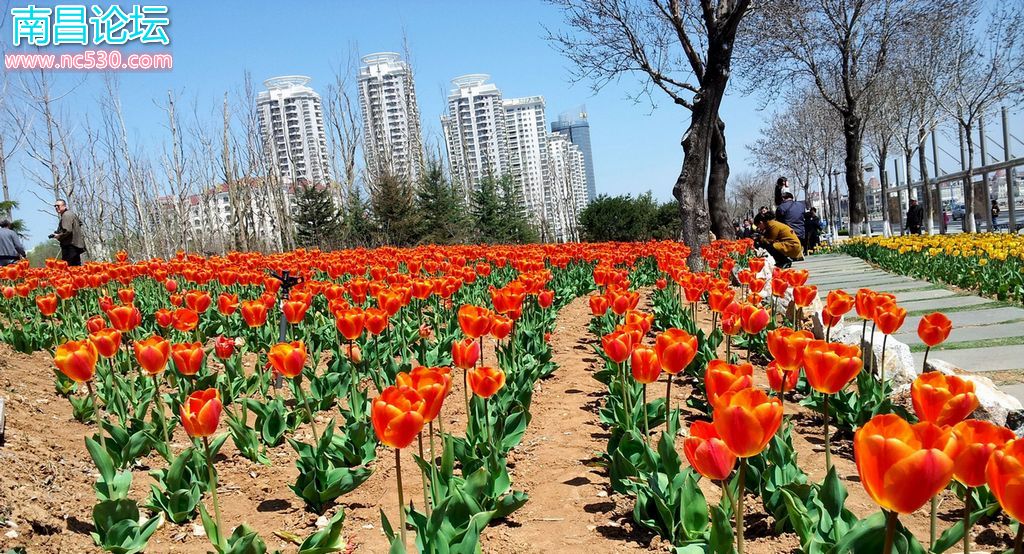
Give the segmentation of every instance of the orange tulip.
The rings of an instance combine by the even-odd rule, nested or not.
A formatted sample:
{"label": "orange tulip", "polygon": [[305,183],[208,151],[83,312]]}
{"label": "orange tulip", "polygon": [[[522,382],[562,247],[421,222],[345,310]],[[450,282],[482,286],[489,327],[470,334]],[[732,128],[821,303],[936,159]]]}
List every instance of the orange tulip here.
{"label": "orange tulip", "polygon": [[742,322],[739,314],[736,313],[727,312],[723,314],[720,325],[723,334],[731,337],[737,335],[742,329]]}
{"label": "orange tulip", "polygon": [[781,401],[777,398],[770,398],[760,389],[747,387],[741,390],[726,393],[719,398],[713,409],[713,423],[716,431],[732,453],[741,458],[747,458],[757,455],[765,448],[780,426],[782,421],[783,409]]}
{"label": "orange tulip", "polygon": [[205,353],[203,346],[199,341],[192,343],[185,343],[173,344],[171,347],[171,358],[178,372],[183,375],[189,376],[196,375],[202,367],[203,361],[205,357]]}
{"label": "orange tulip", "polygon": [[69,378],[80,384],[91,380],[95,373],[95,368],[99,354],[96,346],[89,339],[79,341],[68,341],[57,347],[54,356],[54,363],[61,372]]}
{"label": "orange tulip", "polygon": [[155,376],[165,370],[169,359],[171,347],[169,342],[165,339],[157,335],[152,335],[144,340],[133,343],[134,349],[137,361],[144,372],[151,376]]}
{"label": "orange tulip", "polygon": [[765,258],[748,258],[748,266],[750,270],[756,274],[760,273],[764,269],[765,263]]}
{"label": "orange tulip", "polygon": [[197,312],[189,308],[180,308],[173,313],[172,324],[175,329],[184,332],[189,332],[193,330],[197,327],[199,320],[199,316]]}
{"label": "orange tulip", "polygon": [[841,320],[842,316],[833,314],[828,307],[827,307],[822,310],[821,314],[822,322],[826,327],[833,327],[837,325]]}
{"label": "orange tulip", "polygon": [[229,293],[222,293],[218,296],[217,303],[218,311],[225,316],[231,316],[237,309],[239,304],[239,300],[237,295]]}
{"label": "orange tulip", "polygon": [[785,279],[777,278],[773,278],[771,282],[772,291],[772,295],[780,298],[784,296],[789,287],[789,283]]}
{"label": "orange tulip", "polygon": [[769,312],[762,307],[750,304],[744,304],[740,310],[740,319],[743,331],[748,334],[755,335],[761,332],[768,324],[771,318]]}
{"label": "orange tulip", "polygon": [[736,463],[736,457],[720,437],[712,423],[704,421],[695,421],[690,425],[689,435],[683,442],[684,453],[691,466],[700,474],[710,479],[721,481],[727,479]]}
{"label": "orange tulip", "polygon": [[717,288],[708,291],[708,304],[712,311],[720,313],[724,312],[727,307],[732,303],[735,297],[735,291],[730,288]]}
{"label": "orange tulip", "polygon": [[655,345],[657,356],[663,370],[672,375],[680,373],[692,362],[696,355],[698,348],[698,338],[679,328],[671,328],[657,335]]}
{"label": "orange tulip", "polygon": [[476,339],[488,333],[493,323],[493,313],[488,309],[481,307],[467,304],[460,307],[457,316],[460,327],[466,336]]}
{"label": "orange tulip", "polygon": [[856,432],[854,438],[854,449],[855,459],[861,482],[866,491],[878,505],[889,511],[906,514],[916,511],[948,485],[952,478],[954,469],[953,457],[957,447],[957,442],[951,430],[945,430],[929,422],[923,422],[912,425],[895,414],[882,414],[874,417]]}
{"label": "orange tulip", "polygon": [[753,367],[750,363],[730,364],[718,358],[709,362],[705,372],[704,379],[708,402],[711,406],[715,406],[720,397],[729,392],[740,390],[753,386]]}
{"label": "orange tulip", "polygon": [[602,336],[602,345],[606,355],[614,362],[618,364],[623,362],[628,359],[635,346],[634,335],[628,331],[617,330]]}
{"label": "orange tulip", "polygon": [[174,318],[173,312],[165,307],[154,311],[154,319],[160,328],[166,328],[172,325]]}
{"label": "orange tulip", "polygon": [[593,316],[597,317],[605,315],[608,311],[609,305],[607,298],[605,296],[596,294],[589,296],[589,305]]}
{"label": "orange tulip", "polygon": [[259,327],[265,324],[267,320],[267,308],[265,304],[259,300],[248,300],[242,302],[240,308],[243,319],[249,328]]}
{"label": "orange tulip", "polygon": [[768,332],[767,337],[767,348],[777,363],[780,369],[787,371],[798,371],[803,365],[804,352],[808,343],[813,340],[813,335],[810,331],[804,330],[796,331],[787,327],[781,327]]}
{"label": "orange tulip", "polygon": [[300,323],[305,317],[309,306],[306,302],[299,300],[287,300],[282,303],[282,312],[287,322],[294,325]]}
{"label": "orange tulip", "polygon": [[472,338],[465,338],[465,339],[453,341],[452,346],[452,356],[454,365],[462,369],[469,369],[475,366],[480,357],[480,344]]}
{"label": "orange tulip", "polygon": [[377,308],[368,308],[364,310],[364,324],[367,331],[373,335],[379,335],[388,327],[389,317],[386,311]]}
{"label": "orange tulip", "polygon": [[415,389],[407,386],[392,386],[384,389],[381,393],[373,402],[371,410],[371,419],[375,433],[379,440],[387,446],[399,449],[409,446],[422,429],[425,422],[423,411],[425,407],[425,401]]}
{"label": "orange tulip", "polygon": [[906,318],[907,310],[894,305],[891,305],[877,311],[875,317],[875,321],[879,331],[886,335],[890,335],[896,332],[903,324]]}
{"label": "orange tulip", "polygon": [[645,346],[639,346],[634,349],[631,355],[631,369],[634,379],[638,382],[645,384],[653,383],[657,380],[661,372],[661,368],[655,349]]}
{"label": "orange tulip", "polygon": [[105,312],[110,322],[112,327],[122,332],[122,333],[131,331],[141,323],[141,312],[132,304],[113,306]]}
{"label": "orange tulip", "polygon": [[776,361],[772,360],[766,367],[766,373],[769,386],[772,390],[778,393],[783,393],[794,389],[798,383],[800,371],[787,371],[780,369]]}
{"label": "orange tulip", "polygon": [[911,397],[914,410],[918,418],[942,426],[954,425],[967,418],[979,405],[979,401],[974,392],[975,388],[974,383],[955,376],[934,372],[920,374],[911,385]]}
{"label": "orange tulip", "polygon": [[506,377],[505,372],[500,369],[483,366],[470,369],[467,376],[470,388],[476,395],[482,398],[489,398],[499,391],[505,385]]}
{"label": "orange tulip", "polygon": [[490,333],[493,338],[497,340],[502,340],[508,337],[512,330],[513,320],[507,317],[495,314],[492,319],[492,325]]}
{"label": "orange tulip", "polygon": [[854,306],[855,301],[854,297],[842,290],[833,290],[828,293],[826,300],[826,307],[830,313],[836,316],[840,316],[844,315],[851,310]]}
{"label": "orange tulip", "polygon": [[654,316],[650,313],[646,313],[635,310],[630,310],[625,313],[624,321],[625,325],[639,328],[641,331],[641,335],[646,335],[650,330],[653,324]]}
{"label": "orange tulip", "polygon": [[953,432],[959,443],[959,449],[954,459],[954,478],[968,487],[978,487],[986,483],[985,469],[991,455],[994,451],[1001,448],[1010,441],[1015,439],[1015,435],[1011,430],[986,421],[969,419],[956,424],[953,428]]}
{"label": "orange tulip", "polygon": [[793,288],[793,299],[796,306],[801,307],[809,307],[817,295],[817,287],[812,285],[801,285]]}
{"label": "orange tulip", "polygon": [[189,436],[199,438],[212,436],[216,432],[223,409],[223,405],[220,399],[219,391],[215,388],[193,392],[180,407],[179,411],[183,428]]}
{"label": "orange tulip", "polygon": [[121,289],[117,291],[118,297],[123,304],[128,304],[133,303],[136,295],[135,291],[132,289]]}
{"label": "orange tulip", "polygon": [[859,373],[863,366],[860,347],[838,343],[832,343],[821,340],[809,341],[804,352],[803,363],[807,380],[811,387],[824,394],[834,394],[840,391]]}
{"label": "orange tulip", "polygon": [[1024,482],[1024,439],[1016,439],[1008,442],[1001,448],[994,451],[988,461],[985,472],[987,484],[1003,509],[1012,517],[1019,522],[1024,521],[1024,495],[1021,491],[1021,487]]}
{"label": "orange tulip", "polygon": [[95,345],[100,355],[106,358],[113,357],[117,352],[121,344],[122,337],[121,332],[114,329],[99,329],[89,335],[89,341]]}
{"label": "orange tulip", "polygon": [[184,299],[187,307],[199,313],[203,313],[210,307],[212,300],[208,293],[204,291],[193,290],[186,293]]}
{"label": "orange tulip", "polygon": [[48,317],[53,315],[56,312],[58,304],[58,297],[54,294],[49,294],[47,295],[40,295],[35,298],[36,305],[41,315]]}
{"label": "orange tulip", "polygon": [[446,395],[451,385],[450,378],[434,368],[417,366],[410,373],[400,372],[396,377],[396,385],[400,387],[404,386],[412,388],[424,399],[424,405],[421,411],[425,423],[431,422],[438,416],[443,404]]}
{"label": "orange tulip", "polygon": [[334,314],[335,318],[336,327],[339,333],[348,341],[353,341],[359,338],[362,334],[365,328],[366,314],[361,308],[349,308],[340,310]]}
{"label": "orange tulip", "polygon": [[275,371],[288,378],[293,378],[300,376],[307,360],[307,351],[303,341],[294,341],[292,342],[285,342],[274,345],[267,354],[268,360]]}
{"label": "orange tulip", "polygon": [[946,340],[950,333],[952,326],[952,322],[943,314],[937,312],[923,316],[919,323],[918,330],[918,336],[926,346],[931,347],[937,346]]}
{"label": "orange tulip", "polygon": [[873,301],[876,293],[870,289],[862,288],[857,291],[855,298],[855,306],[857,315],[862,319],[866,320],[870,320],[874,318],[874,310]]}
{"label": "orange tulip", "polygon": [[100,330],[107,328],[106,321],[102,317],[98,315],[94,315],[86,321],[86,328],[89,333],[94,333]]}
{"label": "orange tulip", "polygon": [[628,311],[636,308],[639,301],[639,293],[635,291],[624,291],[620,293],[612,295],[609,302],[609,306],[616,315],[623,315]]}

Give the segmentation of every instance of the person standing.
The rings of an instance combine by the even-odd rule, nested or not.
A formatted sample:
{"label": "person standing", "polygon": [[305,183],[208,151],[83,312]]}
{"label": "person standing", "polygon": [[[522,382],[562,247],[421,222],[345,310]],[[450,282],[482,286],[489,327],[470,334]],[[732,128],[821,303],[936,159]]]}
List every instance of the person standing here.
{"label": "person standing", "polygon": [[802,258],[802,247],[799,239],[790,227],[780,222],[773,220],[770,215],[759,215],[754,220],[758,233],[755,244],[768,252],[773,258],[778,268],[783,269],[791,267],[793,260]]}
{"label": "person standing", "polygon": [[1000,214],[1000,209],[996,200],[993,199],[991,202],[991,208],[992,224],[994,228],[998,228],[998,224],[997,220]]}
{"label": "person standing", "polygon": [[61,248],[61,258],[71,266],[82,266],[81,255],[86,250],[82,231],[82,224],[80,218],[73,212],[69,210],[64,200],[57,200],[53,205],[59,217],[58,227],[48,238],[57,240]]}
{"label": "person standing", "polygon": [[774,190],[773,197],[775,206],[780,206],[784,201],[784,195],[790,193],[788,178],[783,176],[778,178]]}
{"label": "person standing", "polygon": [[906,213],[906,222],[907,230],[912,234],[921,234],[922,230],[923,216],[923,208],[918,203],[916,199],[910,199],[909,203],[909,207]]}
{"label": "person standing", "polygon": [[28,257],[22,244],[19,235],[11,227],[11,222],[6,218],[0,218],[0,267],[12,264],[23,258]]}
{"label": "person standing", "polygon": [[815,249],[819,242],[819,232],[821,225],[821,218],[817,215],[816,208],[811,207],[809,211],[805,213],[804,220],[805,235],[804,246],[804,250],[809,253]]}
{"label": "person standing", "polygon": [[789,226],[803,244],[805,238],[804,215],[806,211],[806,206],[804,202],[800,201],[796,201],[791,193],[785,192],[783,195],[783,201],[776,210],[775,218],[776,220]]}

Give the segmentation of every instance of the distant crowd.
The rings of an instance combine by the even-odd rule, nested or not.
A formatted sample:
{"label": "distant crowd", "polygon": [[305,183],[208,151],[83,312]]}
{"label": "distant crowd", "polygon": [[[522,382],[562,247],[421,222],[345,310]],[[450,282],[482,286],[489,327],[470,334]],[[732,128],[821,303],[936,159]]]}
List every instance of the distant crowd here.
{"label": "distant crowd", "polygon": [[795,200],[786,177],[780,177],[776,183],[774,191],[774,211],[767,206],[762,206],[753,218],[747,218],[742,221],[735,221],[734,225],[737,236],[754,239],[757,246],[767,251],[774,259],[777,266],[781,268],[789,268],[793,261],[802,260],[805,252],[810,253],[819,245],[820,231],[825,228],[825,222],[818,214],[815,207],[808,208],[804,201]]}

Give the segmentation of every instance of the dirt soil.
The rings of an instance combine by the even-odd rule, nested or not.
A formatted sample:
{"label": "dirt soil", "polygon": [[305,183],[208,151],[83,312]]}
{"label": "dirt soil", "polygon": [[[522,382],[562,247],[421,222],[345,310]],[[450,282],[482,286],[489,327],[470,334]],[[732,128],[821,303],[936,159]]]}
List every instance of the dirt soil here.
{"label": "dirt soil", "polygon": [[[590,317],[586,298],[579,298],[561,310],[551,340],[557,372],[537,385],[532,404],[533,418],[521,445],[510,454],[510,471],[514,488],[528,492],[529,502],[506,520],[493,522],[483,535],[484,553],[571,552],[604,553],[667,551],[671,548],[651,532],[631,522],[632,499],[610,491],[606,471],[597,463],[609,437],[597,418],[605,387],[591,376],[601,362],[592,349],[595,340],[585,330]],[[31,553],[93,552],[91,509],[96,500],[91,486],[97,475],[82,440],[92,429],[74,420],[69,403],[55,393],[51,359],[46,353],[22,355],[0,344],[0,394],[7,402],[6,440],[0,451],[0,551],[21,546]],[[297,546],[276,533],[304,537],[316,531],[319,515],[305,511],[301,502],[287,486],[297,477],[294,451],[286,444],[270,450],[271,466],[260,466],[241,457],[228,439],[217,461],[224,526],[232,528],[244,521],[257,530],[271,549],[295,551]],[[345,530],[351,552],[388,552],[379,517],[380,508],[394,521],[398,511],[393,452],[381,448],[372,477],[324,514],[328,518],[342,508],[346,510]],[[789,400],[785,408],[795,423],[794,442],[801,465],[816,482],[824,477],[823,444],[819,417]],[[772,522],[755,496],[747,495],[747,551],[753,554],[799,552],[799,540],[793,534],[773,535]],[[858,481],[850,436],[833,436],[834,462],[849,491],[847,507],[861,517],[878,510]],[[208,552],[211,548],[198,520],[180,527],[166,522],[150,540],[147,552]],[[1002,518],[974,527],[975,551],[1004,549],[1011,539],[1006,519]],[[445,430],[459,432],[465,425],[461,375],[442,414]],[[403,452],[402,470],[407,502],[423,505],[420,477],[409,451]],[[164,461],[153,454],[134,470],[133,495],[142,503],[148,493],[151,467],[162,467]],[[940,532],[958,519],[963,505],[949,492],[940,503]],[[929,530],[927,508],[900,520],[926,543]],[[674,386],[673,405],[684,407],[691,385]],[[710,503],[719,501],[718,487],[703,479],[700,483]],[[179,430],[173,441],[176,452],[189,445]],[[703,327],[710,327],[710,314],[702,307],[698,316]],[[682,433],[699,413],[687,412]],[[308,426],[296,432],[301,439],[310,440]],[[767,386],[763,371],[758,372],[758,385]],[[322,427],[328,420],[322,413],[318,419]],[[648,303],[649,291],[645,291],[642,307]],[[493,359],[493,348],[487,347],[487,358]]]}

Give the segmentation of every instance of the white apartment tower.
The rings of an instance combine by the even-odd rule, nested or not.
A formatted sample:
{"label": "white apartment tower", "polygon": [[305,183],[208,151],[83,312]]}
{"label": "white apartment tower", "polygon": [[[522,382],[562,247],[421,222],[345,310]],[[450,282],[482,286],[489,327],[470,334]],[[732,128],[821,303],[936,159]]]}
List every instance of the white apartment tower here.
{"label": "white apartment tower", "polygon": [[500,90],[493,83],[486,83],[490,75],[480,74],[470,74],[452,80],[454,87],[449,93],[447,112],[441,118],[452,178],[465,190],[466,195],[479,186],[481,179],[489,175],[497,178],[509,171],[507,150],[505,114]]}
{"label": "white apartment tower", "polygon": [[264,80],[267,90],[258,93],[257,102],[260,128],[264,139],[264,151],[268,162],[286,183],[294,183],[302,179],[312,183],[326,183],[330,178],[326,139],[320,95],[307,85],[311,79],[305,76],[283,76]]}
{"label": "white apartment tower", "polygon": [[587,204],[587,183],[585,158],[579,147],[571,142],[567,136],[559,133],[552,133],[547,138],[547,193],[545,199],[545,211],[548,227],[553,235],[552,240],[559,242],[574,241],[579,240],[578,225],[578,216]]}
{"label": "white apartment tower", "polygon": [[539,228],[543,228],[546,220],[545,206],[546,172],[547,154],[546,156],[547,132],[544,99],[541,95],[503,100],[508,158],[508,171],[516,183],[531,223]]}
{"label": "white apartment tower", "polygon": [[365,141],[365,151],[368,169],[373,175],[382,170],[415,184],[418,180],[423,166],[423,155],[420,120],[411,66],[396,53],[384,52],[363,56],[358,78],[358,83]]}

